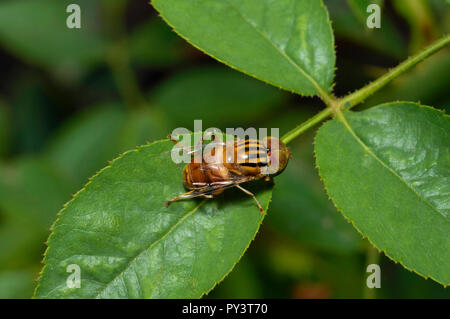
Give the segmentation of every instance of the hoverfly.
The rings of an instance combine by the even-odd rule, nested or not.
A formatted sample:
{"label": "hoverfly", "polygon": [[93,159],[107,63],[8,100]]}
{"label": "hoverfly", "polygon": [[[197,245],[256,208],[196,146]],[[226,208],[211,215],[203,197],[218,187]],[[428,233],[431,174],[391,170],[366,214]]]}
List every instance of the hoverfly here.
{"label": "hoverfly", "polygon": [[[227,188],[235,186],[254,199],[261,213],[265,212],[253,193],[244,188],[239,184],[254,180],[264,179],[266,181],[271,181],[271,178],[279,174],[286,168],[290,155],[290,151],[278,138],[272,137],[266,137],[260,141],[255,139],[237,139],[232,141],[222,142],[216,142],[213,134],[212,139],[215,144],[213,148],[203,154],[195,154],[191,161],[186,165],[182,173],[184,185],[189,191],[166,202],[165,205],[167,207],[172,203],[179,200],[197,197],[212,198],[221,193]],[[178,142],[171,137],[171,140],[178,145]],[[205,158],[213,159],[205,162]]]}

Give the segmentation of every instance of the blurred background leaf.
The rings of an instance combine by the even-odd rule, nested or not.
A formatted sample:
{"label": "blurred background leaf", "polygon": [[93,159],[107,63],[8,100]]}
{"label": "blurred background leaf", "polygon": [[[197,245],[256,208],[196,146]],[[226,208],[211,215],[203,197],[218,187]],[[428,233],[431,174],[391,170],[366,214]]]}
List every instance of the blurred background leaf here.
{"label": "blurred background leaf", "polygon": [[22,298],[31,294],[33,290],[33,273],[30,271],[5,271],[0,273],[0,298],[4,299],[9,298],[13,299],[16,298]]}
{"label": "blurred background leaf", "polygon": [[41,83],[31,80],[26,80],[20,76],[20,81],[14,89],[10,102],[12,111],[11,117],[13,140],[13,151],[17,154],[23,154],[36,153],[40,151],[49,136],[53,121],[52,108],[51,102]]}
{"label": "blurred background leaf", "polygon": [[7,153],[10,146],[9,144],[10,142],[10,131],[11,127],[10,122],[10,115],[9,111],[6,106],[2,100],[0,100],[0,158],[6,154]]}
{"label": "blurred background leaf", "polygon": [[23,157],[12,163],[0,166],[0,208],[6,220],[13,220],[18,222],[26,228],[33,229],[37,231],[46,232],[55,218],[57,213],[62,207],[63,203],[70,199],[70,193],[76,190],[70,182],[63,178],[58,170],[53,167],[48,159],[44,158],[30,157]]}
{"label": "blurred background leaf", "polygon": [[163,119],[148,108],[134,111],[127,113],[122,106],[114,103],[92,107],[81,114],[74,116],[70,123],[65,124],[50,142],[47,151],[49,158],[79,186],[87,182],[87,178],[103,167],[107,165],[108,161],[116,157],[121,153],[129,149],[153,140],[165,137],[168,131]]}
{"label": "blurred background leaf", "polygon": [[118,105],[112,104],[103,106],[90,108],[83,113],[73,117],[70,122],[66,124],[61,128],[61,132],[57,132],[54,139],[50,143],[48,149],[48,157],[62,170],[79,185],[87,181],[87,178],[92,175],[99,169],[107,164],[107,161],[117,156],[117,145],[120,134],[125,122],[124,110]]}
{"label": "blurred background leaf", "polygon": [[100,24],[98,2],[86,0],[76,1],[82,9],[83,25],[81,29],[70,29],[66,27],[66,8],[73,1],[65,0],[42,0],[38,1],[28,0],[1,1],[0,8],[0,41],[4,48],[28,62],[45,68],[59,75],[60,79],[76,78],[80,76],[90,67],[99,62],[105,49],[105,43],[101,33]]}
{"label": "blurred background leaf", "polygon": [[438,37],[438,30],[433,17],[429,3],[427,0],[416,0],[412,1],[404,0],[394,0],[393,4],[397,12],[406,20],[409,25],[410,32],[409,49],[410,54],[413,54],[417,52],[423,47],[429,44]]}
{"label": "blurred background leaf", "polygon": [[186,57],[179,53],[186,49],[186,46],[182,39],[175,34],[166,23],[164,23],[158,16],[145,21],[134,28],[131,32],[129,40],[129,48],[132,62],[135,66],[146,67],[151,67],[158,68],[172,66],[180,63],[184,61]]}
{"label": "blurred background leaf", "polygon": [[206,296],[206,298],[229,298],[229,296],[233,296],[233,298],[264,298],[262,291],[263,284],[261,283],[262,278],[258,275],[257,270],[251,258],[246,253],[239,262],[233,269],[233,270],[216,289],[214,289],[212,293]]}
{"label": "blurred background leaf", "polygon": [[216,67],[197,68],[178,73],[174,76],[164,81],[153,90],[150,95],[150,100],[160,108],[164,110],[174,126],[192,127],[194,119],[202,119],[204,129],[214,126],[223,129],[227,127],[253,126],[261,120],[277,112],[277,108],[285,102],[288,94],[276,88],[224,66]]}
{"label": "blurred background leaf", "polygon": [[[379,6],[380,8],[383,6],[384,2],[383,0],[347,0],[348,5],[352,11],[355,16],[363,26],[366,26],[367,16],[368,18],[368,12],[367,13],[368,8],[371,4],[375,4]],[[372,11],[369,12],[370,13],[372,13]]]}
{"label": "blurred background leaf", "polygon": [[366,21],[368,14],[363,6],[363,2],[374,2],[372,1],[353,0],[345,1],[324,0],[329,9],[331,18],[333,22],[333,28],[337,36],[344,40],[353,42],[361,46],[391,57],[398,58],[402,58],[407,54],[405,41],[400,32],[392,22],[390,17],[384,12],[382,14],[382,27],[379,29],[369,29],[366,25]]}
{"label": "blurred background leaf", "polygon": [[[0,228],[0,265],[1,263],[0,271],[7,270],[19,270],[24,268],[35,267],[34,272],[35,278],[39,269],[44,247],[43,243],[47,234],[46,232],[44,236],[42,231],[31,228],[24,227],[22,223],[15,221],[10,221],[6,222],[3,222]],[[29,283],[33,285],[35,283]]]}

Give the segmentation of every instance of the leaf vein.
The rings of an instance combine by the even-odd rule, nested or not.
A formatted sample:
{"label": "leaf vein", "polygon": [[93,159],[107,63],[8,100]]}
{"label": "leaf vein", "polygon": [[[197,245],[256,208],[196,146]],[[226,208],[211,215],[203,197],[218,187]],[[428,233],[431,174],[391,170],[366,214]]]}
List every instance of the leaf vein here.
{"label": "leaf vein", "polygon": [[233,10],[235,10],[244,21],[246,23],[249,25],[259,34],[280,54],[298,71],[316,88],[318,94],[328,103],[330,99],[328,95],[324,89],[317,83],[315,79],[311,76],[299,65],[287,54],[271,41],[264,32],[259,29],[246,17],[242,13],[235,5],[228,0],[225,1],[230,5]]}
{"label": "leaf vein", "polygon": [[443,217],[447,222],[449,221],[443,213],[442,213],[427,200],[418,193],[412,186],[407,183],[403,177],[402,177],[377,156],[357,135],[347,121],[344,115],[339,111],[337,114],[337,116],[346,129],[347,129],[352,136],[362,147],[363,149],[384,167],[389,171],[403,183],[422,201],[426,204],[434,211],[438,213],[438,215]]}
{"label": "leaf vein", "polygon": [[105,284],[105,287],[98,292],[95,298],[100,298],[100,295],[105,291],[109,284],[119,277],[128,269],[134,264],[132,263],[138,259],[144,252],[149,250],[153,248],[158,243],[163,240],[171,233],[187,218],[195,213],[205,202],[205,199],[190,211],[188,212],[183,216],[164,234],[158,239],[151,243],[148,247],[141,250],[136,256],[131,259],[129,263],[125,266],[123,270],[116,275],[109,283]]}

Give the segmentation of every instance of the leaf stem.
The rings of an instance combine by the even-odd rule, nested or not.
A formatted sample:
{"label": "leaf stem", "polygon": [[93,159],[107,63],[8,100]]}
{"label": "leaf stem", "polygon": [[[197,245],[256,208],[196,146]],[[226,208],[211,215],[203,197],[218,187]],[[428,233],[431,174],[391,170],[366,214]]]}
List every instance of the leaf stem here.
{"label": "leaf stem", "polygon": [[147,103],[138,85],[133,71],[130,66],[129,55],[126,48],[127,46],[127,41],[123,39],[112,45],[109,50],[107,60],[117,86],[117,88],[126,105],[131,109],[138,108]]}
{"label": "leaf stem", "polygon": [[348,95],[342,98],[338,101],[337,106],[340,109],[348,109],[362,102],[369,96],[375,93],[397,77],[410,69],[418,63],[446,46],[450,43],[450,34],[447,35],[438,40],[417,54],[409,58],[397,66],[381,77],[355,92]]}
{"label": "leaf stem", "polygon": [[281,139],[281,141],[285,144],[289,143],[291,141],[312,127],[321,122],[333,114],[332,108],[331,107],[327,107],[327,108],[318,113],[292,130],[285,134]]}
{"label": "leaf stem", "polygon": [[450,44],[450,34],[447,34],[414,56],[411,57],[397,66],[381,77],[357,91],[346,96],[338,99],[324,92],[319,92],[322,99],[327,106],[328,107],[287,133],[281,138],[281,141],[286,144],[290,142],[297,137],[312,127],[331,116],[336,114],[343,110],[349,109],[362,102],[369,96],[373,94],[382,88],[394,79],[410,69],[417,64],[436,52]]}
{"label": "leaf stem", "polygon": [[141,91],[137,82],[136,77],[131,67],[130,58],[128,49],[127,38],[123,21],[125,17],[123,13],[125,10],[127,2],[123,0],[120,0],[111,5],[106,5],[106,13],[108,32],[112,43],[107,52],[107,62],[111,70],[119,92],[127,106],[131,109],[138,108],[143,105],[147,104],[144,96]]}
{"label": "leaf stem", "polygon": [[327,107],[331,107],[335,104],[338,99],[332,94],[327,93],[327,92],[320,88],[317,88],[318,92],[318,95],[322,101],[326,104]]}
{"label": "leaf stem", "polygon": [[[374,248],[371,244],[367,243],[366,256],[366,267],[371,264],[378,264],[379,266],[380,258],[380,254],[375,247]],[[376,297],[376,289],[379,289],[377,288],[368,288],[366,280],[363,279],[364,286],[363,291],[363,295],[364,299],[375,299]]]}

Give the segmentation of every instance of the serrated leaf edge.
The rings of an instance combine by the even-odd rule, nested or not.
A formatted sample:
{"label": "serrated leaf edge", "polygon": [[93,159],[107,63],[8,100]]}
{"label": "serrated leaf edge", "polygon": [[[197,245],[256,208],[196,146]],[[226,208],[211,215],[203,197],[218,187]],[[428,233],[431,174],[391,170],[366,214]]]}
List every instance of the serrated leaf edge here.
{"label": "serrated leaf edge", "polygon": [[[122,158],[129,153],[133,152],[137,152],[141,149],[158,143],[170,141],[167,139],[162,139],[144,145],[138,146],[134,149],[129,150],[121,154],[113,160],[106,166],[93,175],[89,180],[78,192],[73,195],[73,198],[64,204],[62,209],[56,214],[57,217],[50,228],[50,234],[45,244],[47,247],[44,253],[42,262],[44,265],[37,279],[37,284],[34,290],[32,298],[37,298],[36,295],[40,285],[40,280],[44,273],[47,267],[46,258],[51,245],[51,239],[54,233],[54,228],[60,219],[60,216],[65,210],[81,193],[85,191],[92,181],[106,170],[111,168],[114,163]],[[255,239],[257,234],[264,219],[267,214],[268,209],[272,200],[272,195],[273,191],[271,189],[269,201],[266,206],[264,215],[260,220],[255,232],[252,238],[240,256],[232,266],[229,271],[208,290],[199,295],[198,298],[208,294],[221,282],[229,275],[245,253],[250,245]],[[178,226],[179,222],[196,212],[206,201],[203,201],[193,209],[182,216],[180,220],[175,223],[158,241],[166,236],[174,229]],[[95,298],[99,298],[100,294],[107,288],[105,287],[97,294]],[[111,280],[111,282],[127,269],[127,267]],[[130,263],[140,255],[140,253],[134,257]],[[151,247],[155,242],[154,242],[149,246]]]}
{"label": "serrated leaf edge", "polygon": [[[329,198],[333,204],[339,212],[358,232],[363,238],[367,239],[370,244],[377,249],[382,252],[391,260],[395,263],[401,264],[405,269],[418,275],[425,279],[430,278],[440,284],[445,288],[449,285],[440,281],[432,276],[428,276],[421,273],[416,270],[405,265],[402,260],[397,260],[392,257],[385,249],[381,249],[367,236],[365,236],[355,224],[354,221],[349,218],[337,204],[330,194],[329,190],[326,186],[324,182],[324,178],[322,177],[321,170],[317,162],[316,141],[319,132],[326,124],[335,119],[331,119],[325,122],[324,122],[315,135],[313,144],[314,148],[315,166],[318,171],[319,177]],[[379,108],[385,106],[391,106],[397,104],[405,104],[403,103],[414,104],[423,108],[428,108],[439,112],[446,117],[450,117],[450,116],[446,114],[444,110],[437,109],[430,106],[422,105],[418,103],[407,101],[397,101],[389,103],[389,102],[381,104],[370,109]]]}
{"label": "serrated leaf edge", "polygon": [[122,158],[129,153],[133,152],[137,152],[144,147],[148,147],[155,144],[168,141],[168,139],[164,139],[162,140],[158,140],[151,143],[148,143],[144,145],[138,146],[134,149],[129,150],[124,152],[114,159],[110,161],[108,165],[101,169],[89,179],[89,181],[77,192],[73,195],[72,199],[65,203],[62,208],[56,215],[57,217],[50,228],[50,234],[46,242],[47,247],[43,255],[44,257],[41,263],[45,265],[42,268],[37,279],[38,283],[34,291],[32,298],[36,298],[36,294],[39,288],[40,284],[40,280],[45,271],[47,267],[46,260],[47,254],[50,248],[51,242],[54,232],[53,233],[54,228],[60,219],[60,215],[65,211],[69,204],[70,204],[82,193],[86,190],[88,186],[92,183],[94,179],[104,172],[106,170],[111,168],[114,163]]}
{"label": "serrated leaf edge", "polygon": [[[294,64],[296,69],[300,69],[303,76],[305,76],[316,89],[316,94],[304,93],[297,92],[283,87],[268,80],[263,79],[256,75],[251,74],[246,71],[239,68],[217,57],[212,54],[201,48],[187,37],[177,30],[177,28],[166,19],[166,18],[158,9],[153,3],[154,0],[150,0],[150,4],[156,9],[159,15],[164,22],[171,27],[172,30],[179,36],[186,41],[191,45],[203,53],[207,55],[224,64],[232,69],[243,73],[258,80],[283,90],[288,92],[302,96],[307,97],[321,96],[320,92],[323,92],[327,94],[332,91],[334,84],[335,71],[332,75],[330,87],[326,90],[321,87],[308,73],[295,63]],[[324,4],[322,0],[319,2],[326,12],[328,24],[331,32],[332,38],[332,46],[334,50],[335,44],[334,34],[331,26],[331,22],[328,10]],[[335,65],[336,58],[336,52],[334,51],[334,58],[333,64]],[[274,47],[279,51],[279,50],[275,45]],[[257,30],[258,34],[261,31]],[[272,42],[268,41],[272,44],[273,46]]]}

